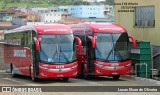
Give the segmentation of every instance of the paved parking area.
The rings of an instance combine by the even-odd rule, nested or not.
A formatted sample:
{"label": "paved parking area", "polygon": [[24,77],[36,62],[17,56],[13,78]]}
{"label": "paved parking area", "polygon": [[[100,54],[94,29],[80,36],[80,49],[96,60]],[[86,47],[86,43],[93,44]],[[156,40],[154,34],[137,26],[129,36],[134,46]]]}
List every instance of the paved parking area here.
{"label": "paved parking area", "polygon": [[[41,86],[83,86],[81,87],[90,86],[97,86],[97,90],[98,88],[98,86],[160,86],[160,85],[143,81],[136,80],[128,78],[123,78],[125,77],[120,78],[120,80],[114,80],[110,77],[97,77],[91,78],[87,80],[82,79],[78,78],[69,78],[71,79],[67,82],[65,82],[59,79],[45,79],[41,80],[38,82],[32,82],[30,78],[28,77],[23,76],[19,76],[16,78],[12,78],[10,74],[5,72],[1,72],[0,75],[0,86],[34,86],[38,87]],[[61,91],[63,92],[48,92],[24,93],[11,93],[1,92],[0,94],[5,95],[22,95],[22,94],[26,95],[30,94],[35,95],[69,95],[118,95],[116,94],[121,95],[159,95],[159,92],[65,92]]]}

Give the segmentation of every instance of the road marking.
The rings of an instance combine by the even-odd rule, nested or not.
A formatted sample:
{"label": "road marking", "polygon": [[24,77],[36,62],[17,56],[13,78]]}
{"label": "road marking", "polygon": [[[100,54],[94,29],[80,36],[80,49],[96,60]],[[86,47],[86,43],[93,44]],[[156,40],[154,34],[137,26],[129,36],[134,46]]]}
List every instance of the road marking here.
{"label": "road marking", "polygon": [[19,81],[9,78],[5,77],[7,78],[2,78],[2,79],[14,82],[20,83],[24,84],[22,83],[25,83],[25,85],[32,86],[38,86],[35,84],[27,84],[29,83],[22,81],[24,82],[20,81]]}
{"label": "road marking", "polygon": [[98,85],[102,86],[103,84],[98,83],[94,82],[86,82],[93,85]]}
{"label": "road marking", "polygon": [[17,81],[10,78],[2,78],[2,79],[11,81],[20,83],[20,81]]}
{"label": "road marking", "polygon": [[0,73],[5,73],[7,71],[5,70],[0,70]]}

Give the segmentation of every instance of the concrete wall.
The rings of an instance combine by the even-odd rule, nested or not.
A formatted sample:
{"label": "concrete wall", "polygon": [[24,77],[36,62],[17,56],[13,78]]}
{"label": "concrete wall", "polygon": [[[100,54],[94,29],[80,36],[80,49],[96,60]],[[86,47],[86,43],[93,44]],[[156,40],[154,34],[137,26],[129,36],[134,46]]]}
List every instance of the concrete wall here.
{"label": "concrete wall", "polygon": [[[160,0],[115,0],[115,7],[114,5],[115,11],[115,22],[125,27],[127,30],[129,34],[130,35],[134,36],[137,40],[142,41],[150,41],[151,43],[151,45],[155,45],[160,46],[160,10],[159,12],[160,6]],[[138,28],[134,27],[134,17],[135,13],[131,10],[134,10],[134,7],[139,6],[153,6],[151,5],[155,6],[155,27],[149,28]],[[120,10],[124,9],[125,7],[125,10],[129,10],[129,12],[118,12],[118,10]],[[133,4],[134,2],[135,4],[135,5]],[[130,2],[130,6],[129,4]]]}
{"label": "concrete wall", "polygon": [[3,54],[4,53],[3,49],[3,45],[4,44],[0,43],[0,70],[4,70],[6,67],[4,63],[4,59]]}
{"label": "concrete wall", "polygon": [[[159,12],[160,6],[160,0],[114,0],[115,2],[114,8],[115,16],[115,22],[123,26],[127,29],[128,34],[134,36],[137,40],[142,41],[146,41],[151,43],[153,51],[153,57],[154,55],[153,62],[153,67],[154,69],[158,69],[160,72],[160,54],[158,55],[157,54],[160,53],[160,11]],[[155,26],[153,27],[143,28],[145,27],[136,27],[135,24],[135,7],[137,7],[138,6],[154,6],[155,10]]]}

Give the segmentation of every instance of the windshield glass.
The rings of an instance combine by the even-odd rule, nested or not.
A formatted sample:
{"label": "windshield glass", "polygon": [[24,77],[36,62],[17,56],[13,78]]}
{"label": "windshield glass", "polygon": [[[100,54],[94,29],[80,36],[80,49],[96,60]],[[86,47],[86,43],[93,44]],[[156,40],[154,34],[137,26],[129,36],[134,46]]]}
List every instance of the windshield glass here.
{"label": "windshield glass", "polygon": [[41,39],[40,46],[41,44],[40,56],[40,60],[47,63],[55,63],[59,64],[60,63],[62,64],[71,62],[75,60],[76,60],[75,47],[73,44],[74,38],[72,34],[67,34],[69,35],[43,35],[42,34]]}
{"label": "windshield glass", "polygon": [[104,61],[124,61],[130,59],[130,58],[128,43],[129,42],[128,35],[127,33],[97,33],[96,43],[96,47],[95,52],[96,58]]}

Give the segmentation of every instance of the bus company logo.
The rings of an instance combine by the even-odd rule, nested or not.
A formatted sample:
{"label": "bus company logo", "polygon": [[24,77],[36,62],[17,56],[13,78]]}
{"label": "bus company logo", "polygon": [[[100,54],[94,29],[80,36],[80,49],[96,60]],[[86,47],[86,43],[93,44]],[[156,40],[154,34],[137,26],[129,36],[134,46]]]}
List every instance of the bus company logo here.
{"label": "bus company logo", "polygon": [[57,31],[67,31],[67,29],[46,29],[48,30],[44,30],[44,32],[48,32]]}
{"label": "bus company logo", "polygon": [[109,28],[99,28],[99,30],[121,30],[121,28],[108,27]]}
{"label": "bus company logo", "polygon": [[14,50],[14,57],[26,57],[26,50]]}

